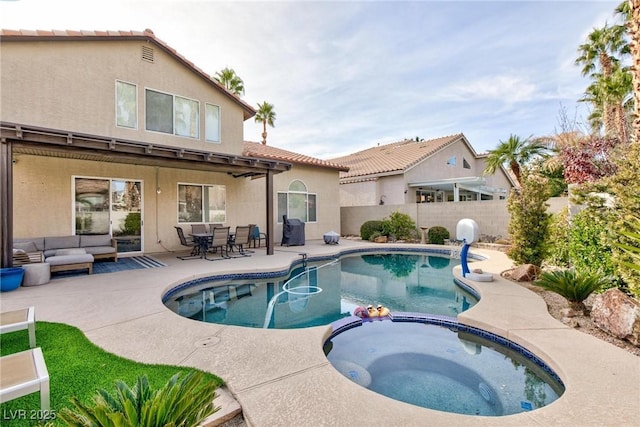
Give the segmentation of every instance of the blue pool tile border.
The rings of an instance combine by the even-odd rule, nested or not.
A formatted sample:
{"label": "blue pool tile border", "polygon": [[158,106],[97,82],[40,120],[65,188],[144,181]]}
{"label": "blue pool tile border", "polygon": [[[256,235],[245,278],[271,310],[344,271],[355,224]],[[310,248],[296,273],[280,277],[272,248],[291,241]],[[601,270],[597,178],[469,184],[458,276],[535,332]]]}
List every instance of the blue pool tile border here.
{"label": "blue pool tile border", "polygon": [[[282,277],[287,274],[297,266],[305,262],[303,258],[293,260],[289,267],[281,270],[266,272],[252,272],[221,274],[202,277],[183,282],[169,289],[162,297],[162,302],[165,303],[169,300],[176,294],[186,289],[206,283],[234,280],[262,280]],[[433,254],[451,256],[452,248],[446,249],[424,248],[396,247],[383,247],[379,248],[367,248],[347,249],[336,254],[330,255],[315,256],[307,258],[306,262],[314,262],[329,260],[334,260],[344,256],[363,253],[385,253],[394,252],[428,254]],[[479,294],[471,287],[454,278],[455,283],[466,291],[472,294],[476,299],[480,299]],[[481,260],[486,258],[475,254],[469,254],[469,258]]]}
{"label": "blue pool tile border", "polygon": [[[389,319],[394,322],[408,322],[430,324],[456,329],[456,331],[466,332],[477,336],[502,346],[519,354],[541,368],[552,378],[565,389],[565,384],[557,374],[541,359],[533,353],[524,347],[508,339],[501,336],[479,328],[460,323],[453,317],[441,315],[433,315],[416,312],[393,312],[389,314]],[[363,320],[357,317],[353,316],[336,321],[330,324],[332,328],[332,334],[327,338],[327,342],[344,331],[363,325]]]}

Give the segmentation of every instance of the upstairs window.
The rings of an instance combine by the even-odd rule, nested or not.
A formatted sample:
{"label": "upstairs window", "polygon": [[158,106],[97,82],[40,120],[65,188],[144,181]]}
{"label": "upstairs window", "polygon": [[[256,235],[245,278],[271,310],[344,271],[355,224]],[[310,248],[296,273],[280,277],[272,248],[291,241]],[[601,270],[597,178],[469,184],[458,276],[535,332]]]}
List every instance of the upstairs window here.
{"label": "upstairs window", "polygon": [[137,85],[120,81],[116,81],[116,126],[134,129],[137,129]]}
{"label": "upstairs window", "polygon": [[447,161],[447,165],[452,166],[456,166],[457,161],[456,156],[451,156]]}
{"label": "upstairs window", "polygon": [[205,106],[205,138],[207,142],[220,143],[220,107],[218,106],[206,103]]}
{"label": "upstairs window", "polygon": [[471,166],[465,158],[463,158],[463,168],[467,169],[471,169]]}
{"label": "upstairs window", "polygon": [[199,138],[199,102],[186,98],[147,89],[145,94],[146,114],[146,130],[178,135],[193,138]]}

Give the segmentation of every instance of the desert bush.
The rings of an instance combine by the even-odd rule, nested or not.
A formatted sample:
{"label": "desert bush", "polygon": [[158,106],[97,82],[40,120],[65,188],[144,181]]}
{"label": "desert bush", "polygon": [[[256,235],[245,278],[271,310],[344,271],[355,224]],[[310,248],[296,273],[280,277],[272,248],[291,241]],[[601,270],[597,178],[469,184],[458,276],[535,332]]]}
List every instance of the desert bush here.
{"label": "desert bush", "polygon": [[547,179],[539,175],[524,171],[522,175],[522,185],[519,191],[514,189],[508,197],[507,208],[511,216],[508,227],[513,244],[507,252],[508,256],[517,264],[532,264],[539,267],[545,258],[547,249],[547,234],[550,215],[546,212],[548,207],[546,203],[549,194]]}
{"label": "desert bush", "polygon": [[384,234],[388,236],[394,236],[398,239],[407,239],[415,237],[416,229],[416,225],[412,218],[409,215],[396,211],[390,214],[389,218],[384,218],[381,225]]}
{"label": "desert bush", "polygon": [[449,231],[443,226],[436,226],[429,228],[427,233],[428,237],[428,242],[434,244],[440,244],[440,245],[444,244],[444,240],[449,239],[450,235]]}
{"label": "desert bush", "polygon": [[547,238],[548,255],[545,261],[552,265],[562,267],[570,267],[569,244],[569,230],[570,226],[569,219],[568,208],[566,208],[552,215],[549,226],[549,232]]}
{"label": "desert bush", "polygon": [[638,222],[640,209],[640,181],[637,176],[640,169],[640,143],[635,143],[624,147],[624,155],[620,156],[616,174],[610,178],[610,188],[615,196],[613,231],[612,233],[614,240],[612,256],[617,276],[623,280],[627,289],[640,298],[640,269],[630,267],[630,265],[639,265],[640,261],[632,255],[638,251],[630,248],[640,248],[640,243]]}
{"label": "desert bush", "polygon": [[360,228],[360,237],[364,240],[370,240],[373,233],[377,232],[381,234],[383,233],[382,224],[382,220],[370,220],[363,223]]}
{"label": "desert bush", "polygon": [[569,229],[568,248],[569,259],[572,267],[582,274],[611,276],[615,275],[615,267],[612,257],[612,246],[611,237],[608,230],[611,219],[611,212],[606,210],[598,210],[587,208],[572,216]]}
{"label": "desert bush", "polygon": [[93,404],[83,404],[75,397],[71,400],[76,409],[63,408],[58,415],[65,424],[70,426],[115,427],[152,426],[193,426],[200,425],[204,419],[218,410],[213,404],[216,386],[215,382],[207,381],[201,372],[192,372],[181,378],[179,373],[172,377],[165,386],[157,390],[151,390],[146,376],[138,377],[136,385],[131,389],[122,381],[116,382],[116,395],[111,395],[105,390],[98,390],[98,394],[93,397]]}
{"label": "desert bush", "polygon": [[612,278],[598,274],[579,273],[574,268],[551,271],[546,271],[542,273],[538,279],[533,282],[535,285],[556,293],[567,299],[573,308],[584,311],[585,310],[584,301],[590,294],[607,286],[610,282]]}

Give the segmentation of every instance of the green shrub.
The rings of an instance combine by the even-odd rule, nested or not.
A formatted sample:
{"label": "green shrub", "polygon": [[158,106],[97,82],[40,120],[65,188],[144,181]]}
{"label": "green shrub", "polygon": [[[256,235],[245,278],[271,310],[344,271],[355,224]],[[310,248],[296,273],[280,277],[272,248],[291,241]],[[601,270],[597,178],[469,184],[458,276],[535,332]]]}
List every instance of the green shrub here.
{"label": "green shrub", "polygon": [[570,267],[569,244],[569,231],[570,225],[569,221],[568,208],[564,208],[564,209],[552,215],[549,227],[549,232],[547,238],[548,255],[546,259],[547,263],[555,266],[566,267]]}
{"label": "green shrub", "polygon": [[587,208],[582,210],[571,218],[571,225],[569,229],[569,239],[568,250],[571,266],[581,273],[586,274],[610,276],[615,275],[615,267],[612,258],[612,242],[608,231],[611,214],[609,211],[592,209]]}
{"label": "green shrub", "polygon": [[382,225],[382,220],[369,220],[362,224],[360,228],[360,237],[364,240],[371,240],[372,235],[377,232],[380,236],[383,232]]}
{"label": "green shrub", "polygon": [[391,213],[388,219],[384,218],[381,225],[384,234],[388,236],[394,236],[398,239],[409,239],[415,237],[416,229],[416,225],[412,218],[409,215],[396,211]]}
{"label": "green shrub", "polygon": [[507,206],[510,216],[508,230],[512,240],[512,245],[506,253],[516,264],[530,264],[540,267],[546,257],[547,247],[547,235],[550,216],[547,212],[547,202],[549,192],[546,178],[524,170],[522,175],[521,188],[517,190],[512,190],[508,198]]}
{"label": "green shrub", "polygon": [[635,296],[640,298],[640,269],[631,267],[640,265],[640,261],[632,256],[638,252],[632,248],[640,248],[640,229],[638,223],[640,208],[640,181],[637,176],[640,169],[640,142],[623,147],[624,154],[620,157],[616,174],[611,179],[610,188],[615,196],[615,210],[612,234],[614,241],[612,255],[617,276],[623,280],[625,285]]}
{"label": "green shrub", "polygon": [[149,386],[146,376],[138,377],[136,385],[131,389],[122,381],[116,382],[116,394],[112,395],[102,388],[93,399],[93,404],[88,405],[82,404],[76,396],[72,400],[75,410],[64,408],[60,411],[59,418],[69,426],[115,427],[154,426],[195,426],[200,424],[204,419],[218,410],[212,403],[215,396],[216,383],[206,380],[202,372],[190,372],[181,379],[179,374],[174,375],[165,386],[155,391]]}
{"label": "green shrub", "polygon": [[429,243],[436,244],[440,244],[440,245],[444,244],[444,240],[449,239],[450,235],[449,231],[443,226],[435,226],[430,228],[429,228],[427,233],[428,235],[428,239]]}
{"label": "green shrub", "polygon": [[536,285],[560,295],[567,299],[574,308],[581,310],[585,309],[583,301],[592,293],[610,284],[611,278],[598,274],[590,274],[578,273],[574,268],[554,271],[543,272],[537,280],[533,282]]}
{"label": "green shrub", "polygon": [[139,235],[141,230],[141,212],[130,212],[126,217],[124,221],[124,225],[122,229],[123,233],[128,236],[135,235]]}

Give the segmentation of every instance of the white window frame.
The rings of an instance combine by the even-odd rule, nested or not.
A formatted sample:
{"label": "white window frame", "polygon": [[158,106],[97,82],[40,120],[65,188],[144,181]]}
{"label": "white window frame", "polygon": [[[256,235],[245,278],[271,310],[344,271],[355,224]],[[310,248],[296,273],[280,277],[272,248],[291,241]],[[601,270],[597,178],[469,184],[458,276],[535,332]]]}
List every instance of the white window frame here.
{"label": "white window frame", "polygon": [[[138,108],[138,97],[137,86],[136,84],[120,80],[115,80],[115,117],[116,127],[130,129],[138,129],[138,118],[137,114]],[[127,87],[132,87],[134,94],[133,106],[129,105],[132,101],[129,99],[123,99],[119,96],[121,95],[120,86]],[[129,120],[120,120],[126,114],[133,116],[133,118]]]}
{"label": "white window frame", "polygon": [[[221,144],[221,109],[219,105],[214,104],[205,102],[205,141],[207,142]],[[214,125],[210,122],[209,117],[209,112],[212,107],[217,108],[217,123]],[[210,128],[216,127],[215,131]],[[213,132],[216,135],[212,135]],[[210,133],[210,129],[212,130]]]}
{"label": "white window frame", "polygon": [[[200,139],[200,101],[198,100],[146,87],[145,90],[145,130],[151,132],[155,132],[163,134],[166,134],[193,139]],[[171,132],[163,132],[162,130],[150,129],[147,126],[147,122],[149,111],[149,105],[147,105],[147,92],[153,92],[171,97],[172,101],[172,111]],[[192,119],[191,126],[188,126],[191,130],[189,135],[178,133],[176,122],[180,112],[177,111],[177,105],[176,98],[192,102],[196,104],[196,108],[194,108],[196,118]],[[196,123],[192,123],[194,119]]]}
{"label": "white window frame", "polygon": [[[176,187],[177,195],[177,223],[180,224],[207,223],[226,223],[227,216],[226,207],[227,202],[226,193],[226,185],[214,184],[206,184],[194,183],[178,182]],[[200,187],[200,218],[195,220],[187,220],[181,218],[181,204],[187,202],[181,202],[180,195],[181,186]],[[211,209],[211,205],[205,207],[205,205],[209,199],[205,194],[206,189],[215,189],[223,194],[222,207],[221,209]],[[220,212],[219,216],[211,215],[211,212],[216,212],[216,211]]]}
{"label": "white window frame", "polygon": [[[284,214],[280,208],[280,200],[281,196],[284,196],[286,203],[286,214],[288,218],[293,218],[290,214],[291,209],[290,206],[291,195],[303,195],[305,199],[304,202],[306,207],[305,218],[295,218],[307,223],[314,223],[318,222],[318,200],[317,193],[312,193],[308,191],[308,187],[302,180],[296,179],[290,182],[287,192],[282,191],[277,193],[277,204],[278,216],[277,220],[278,224],[283,223],[282,215]],[[291,190],[291,188],[295,183],[299,183],[303,185],[306,191]],[[313,220],[309,220],[310,206],[312,206],[315,219]],[[311,196],[313,199],[313,203],[308,202]]]}

